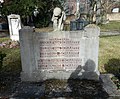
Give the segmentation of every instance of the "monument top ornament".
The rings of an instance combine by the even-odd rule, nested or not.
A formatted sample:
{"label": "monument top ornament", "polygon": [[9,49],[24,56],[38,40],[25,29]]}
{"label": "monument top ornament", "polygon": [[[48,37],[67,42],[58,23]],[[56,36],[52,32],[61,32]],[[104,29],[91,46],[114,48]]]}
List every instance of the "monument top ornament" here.
{"label": "monument top ornament", "polygon": [[0,3],[3,3],[4,1],[5,0],[0,0]]}
{"label": "monument top ornament", "polygon": [[58,7],[56,7],[53,11],[53,12],[55,16],[59,16],[61,14],[62,10]]}
{"label": "monument top ornament", "polygon": [[63,25],[65,24],[63,24],[66,19],[66,15],[64,11],[63,11],[58,7],[56,7],[55,9],[54,7],[52,19],[53,23],[53,27],[54,31],[59,31],[63,30]]}

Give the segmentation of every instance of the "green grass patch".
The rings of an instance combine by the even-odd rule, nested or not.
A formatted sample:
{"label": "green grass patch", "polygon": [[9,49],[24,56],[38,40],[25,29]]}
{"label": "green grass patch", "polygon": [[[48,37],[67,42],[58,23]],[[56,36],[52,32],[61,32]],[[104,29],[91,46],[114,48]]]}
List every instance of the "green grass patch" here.
{"label": "green grass patch", "polygon": [[6,37],[2,38],[0,38],[0,43],[4,42],[5,41],[10,40],[10,38]]}
{"label": "green grass patch", "polygon": [[101,37],[100,40],[99,56],[99,68],[100,72],[105,73],[107,72],[112,73],[119,73],[120,67],[120,36],[111,36],[107,37]]}
{"label": "green grass patch", "polygon": [[7,48],[0,48],[0,52],[1,52],[6,55],[5,56],[2,60],[2,62],[1,66],[2,64],[1,68],[1,72],[5,72],[18,73],[21,71],[21,62],[20,53],[20,49],[18,48],[9,49]]}
{"label": "green grass patch", "polygon": [[[0,48],[0,72],[3,73],[8,72],[15,73],[19,73],[21,70],[21,63],[20,52],[20,48],[11,48],[7,47],[9,48],[2,47],[4,48]],[[5,42],[11,40],[8,38],[0,38],[0,43]]]}
{"label": "green grass patch", "polygon": [[109,23],[105,24],[103,24],[99,25],[99,26],[102,32],[103,31],[119,31],[120,33],[120,21],[110,21]]}

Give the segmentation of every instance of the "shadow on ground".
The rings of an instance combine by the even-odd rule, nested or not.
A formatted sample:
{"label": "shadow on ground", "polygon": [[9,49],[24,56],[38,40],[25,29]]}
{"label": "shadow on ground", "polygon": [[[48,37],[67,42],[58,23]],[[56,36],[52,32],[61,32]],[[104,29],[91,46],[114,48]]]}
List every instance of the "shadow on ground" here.
{"label": "shadow on ground", "polygon": [[[71,95],[75,97],[79,97],[80,96],[84,98],[82,99],[101,99],[105,98],[104,99],[108,98],[108,94],[104,91],[102,84],[102,83],[101,81],[97,81],[84,79],[83,80],[77,79],[73,79],[73,75],[77,77],[75,78],[80,78],[79,73],[80,73],[82,69],[81,66],[78,66],[74,72],[73,72],[68,80],[68,82],[67,82],[69,87],[72,91]],[[84,70],[87,70],[87,67],[85,67]]]}
{"label": "shadow on ground", "polygon": [[[95,70],[95,65],[94,61],[90,60],[88,60],[85,65],[84,67],[83,65],[83,67],[79,65],[74,72],[72,72],[68,80],[64,81],[66,80],[55,80],[57,79],[47,80],[45,83],[45,89],[46,95],[45,93],[46,97],[52,98],[50,97],[74,97],[71,99],[107,99],[109,95],[106,92],[103,88],[102,81],[99,80],[99,81],[83,79],[81,80],[80,78],[84,76],[86,76],[86,74],[84,73],[81,75],[80,75],[82,70],[87,71],[91,71],[91,72]],[[92,75],[88,75],[89,77]],[[78,97],[80,98],[75,98]]]}

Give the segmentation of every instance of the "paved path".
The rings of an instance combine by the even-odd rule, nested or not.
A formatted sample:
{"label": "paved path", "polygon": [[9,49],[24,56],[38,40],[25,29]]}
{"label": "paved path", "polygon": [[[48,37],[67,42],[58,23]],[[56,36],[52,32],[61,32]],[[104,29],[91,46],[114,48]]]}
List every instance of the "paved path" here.
{"label": "paved path", "polygon": [[116,35],[120,35],[120,31],[110,31],[108,32],[100,32],[100,35],[103,36]]}

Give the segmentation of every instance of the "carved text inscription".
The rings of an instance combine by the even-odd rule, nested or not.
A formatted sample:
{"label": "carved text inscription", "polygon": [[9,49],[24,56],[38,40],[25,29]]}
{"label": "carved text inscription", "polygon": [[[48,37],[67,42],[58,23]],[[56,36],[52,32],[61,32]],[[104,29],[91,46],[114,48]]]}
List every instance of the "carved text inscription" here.
{"label": "carved text inscription", "polygon": [[47,39],[48,38],[44,39],[39,39],[39,60],[37,61],[38,63],[38,69],[53,70],[65,70],[69,69],[68,70],[76,68],[80,65],[82,60],[80,58],[80,41],[75,39],[74,40],[69,38],[51,38]]}

